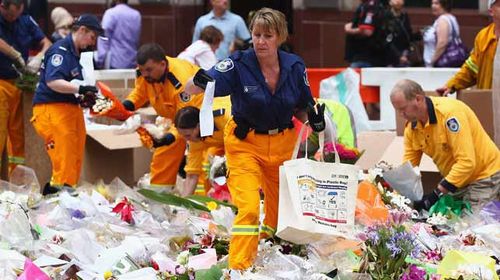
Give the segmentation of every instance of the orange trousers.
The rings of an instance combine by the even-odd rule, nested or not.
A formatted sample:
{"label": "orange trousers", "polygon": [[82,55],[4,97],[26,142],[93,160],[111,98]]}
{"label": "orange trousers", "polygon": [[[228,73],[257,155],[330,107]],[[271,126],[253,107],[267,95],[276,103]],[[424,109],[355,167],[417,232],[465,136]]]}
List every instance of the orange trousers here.
{"label": "orange trousers", "polygon": [[[259,237],[269,237],[273,235],[277,227],[279,196],[279,167],[285,161],[291,159],[296,137],[296,132],[292,128],[273,135],[256,134],[252,131],[248,133],[247,137],[243,140],[238,139],[234,134],[236,124],[231,119],[226,126],[224,133],[224,141],[227,160],[228,174],[228,186],[234,203],[239,209],[233,225],[229,251],[229,268],[242,270],[251,266],[256,258]],[[264,193],[264,206],[265,218],[263,224],[259,226],[260,204],[260,195],[259,190],[261,186]]]}
{"label": "orange trousers", "polygon": [[38,104],[33,107],[33,117],[31,121],[37,133],[44,139],[47,151],[52,163],[52,177],[50,182],[52,186],[62,186],[65,184],[75,187],[78,182],[80,176],[83,159],[86,135],[83,113],[80,107],[76,104],[64,103],[52,103],[50,104]]}
{"label": "orange trousers", "polygon": [[[17,88],[13,80],[0,80],[0,94],[3,99],[1,102],[6,102],[0,107],[2,112],[0,116],[2,124],[0,129],[4,135],[0,135],[0,141],[2,141],[1,152],[5,147],[5,139],[7,139],[7,144],[9,160],[9,169],[10,173],[18,164],[24,164],[25,159],[24,138],[24,131],[22,103],[22,91]],[[8,106],[5,112],[5,106]]]}
{"label": "orange trousers", "polygon": [[176,140],[172,144],[155,149],[150,167],[151,179],[150,186],[155,187],[171,189],[175,186],[179,167],[184,155],[186,147],[186,141],[182,137],[176,136]]}

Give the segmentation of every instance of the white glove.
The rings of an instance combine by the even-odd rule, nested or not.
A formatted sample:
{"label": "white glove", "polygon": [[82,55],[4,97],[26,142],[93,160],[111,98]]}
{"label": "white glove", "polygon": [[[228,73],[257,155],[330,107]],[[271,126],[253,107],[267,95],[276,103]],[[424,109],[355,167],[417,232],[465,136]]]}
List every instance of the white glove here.
{"label": "white glove", "polygon": [[19,70],[23,70],[26,65],[26,64],[20,52],[19,52],[15,49],[11,47],[10,51],[8,54],[9,57],[14,60],[14,64],[18,69]]}
{"label": "white glove", "polygon": [[32,73],[37,73],[39,70],[41,66],[43,57],[42,55],[37,55],[37,56],[30,58],[26,66],[27,71],[31,72]]}

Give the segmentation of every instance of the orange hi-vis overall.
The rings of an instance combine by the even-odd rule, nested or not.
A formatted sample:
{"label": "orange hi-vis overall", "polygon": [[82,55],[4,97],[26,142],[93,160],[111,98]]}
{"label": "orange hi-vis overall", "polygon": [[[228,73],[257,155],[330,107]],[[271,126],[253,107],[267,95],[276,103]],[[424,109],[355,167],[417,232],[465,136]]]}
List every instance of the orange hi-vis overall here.
{"label": "orange hi-vis overall", "polygon": [[[231,268],[240,269],[248,268],[253,262],[257,254],[258,239],[272,237],[276,230],[277,226],[279,191],[279,167],[285,161],[291,158],[297,135],[293,129],[288,129],[274,135],[257,134],[251,130],[243,141],[234,136],[235,123],[232,119],[226,126],[224,137],[228,171],[228,186],[234,203],[238,208],[238,213],[233,225],[230,251],[229,264]],[[260,200],[259,188],[262,188],[265,197],[264,202],[265,219],[259,228]]]}
{"label": "orange hi-vis overall", "polygon": [[22,103],[22,91],[16,87],[13,80],[0,80],[0,92],[2,105],[1,106],[6,108],[1,110],[0,123],[0,137],[2,152],[6,142],[4,141],[7,139],[7,144],[9,160],[9,170],[11,171],[19,164],[24,164],[24,155],[25,151],[24,146],[24,131]]}
{"label": "orange hi-vis overall", "polygon": [[[148,101],[159,115],[173,120],[178,110],[184,107],[189,106],[200,107],[203,99],[203,94],[191,96],[185,95],[184,88],[188,80],[195,75],[200,68],[182,59],[172,58],[167,56],[168,66],[168,72],[162,82],[156,83],[148,83],[142,76],[138,76],[136,80],[135,88],[127,98],[134,104],[135,108],[140,108]],[[183,158],[186,147],[186,142],[183,138],[179,136],[176,130],[172,128],[172,132],[176,138],[175,142],[169,145],[160,147],[155,149],[151,165],[151,186],[158,187],[171,188],[175,186],[178,169]]]}

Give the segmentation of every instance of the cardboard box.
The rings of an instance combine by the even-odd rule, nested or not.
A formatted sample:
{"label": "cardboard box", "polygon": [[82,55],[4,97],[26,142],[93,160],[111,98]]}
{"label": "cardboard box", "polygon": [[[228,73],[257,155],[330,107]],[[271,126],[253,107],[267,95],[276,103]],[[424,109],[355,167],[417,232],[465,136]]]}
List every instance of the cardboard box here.
{"label": "cardboard box", "polygon": [[126,134],[122,135],[116,134],[115,130],[111,129],[103,129],[99,130],[87,130],[88,135],[85,149],[85,156],[81,179],[93,183],[100,179],[109,182],[116,177],[118,177],[129,186],[134,186],[140,177],[149,172],[150,164],[152,157],[151,151],[143,147],[141,142],[137,133]]}
{"label": "cardboard box", "polygon": [[[396,136],[396,133],[392,131],[371,131],[359,133],[357,137],[358,148],[360,151],[364,150],[364,153],[357,163],[364,171],[374,167],[379,161],[385,161],[394,166],[398,166],[402,164],[404,149],[404,139],[400,136]],[[432,159],[425,155],[423,155],[421,163],[419,167],[421,171],[423,184],[425,194],[431,191],[435,188],[442,178]]]}
{"label": "cardboard box", "polygon": [[363,170],[367,170],[374,167],[380,160],[382,156],[388,147],[396,136],[396,133],[392,131],[365,131],[367,132],[362,132],[357,135],[357,142],[359,151],[364,151],[362,156],[356,163],[356,165],[360,166]]}
{"label": "cardboard box", "polygon": [[462,101],[468,105],[475,113],[488,135],[494,140],[495,138],[495,125],[496,123],[500,124],[500,120],[495,121],[493,111],[493,96],[491,90],[464,90],[457,93],[457,99]]}

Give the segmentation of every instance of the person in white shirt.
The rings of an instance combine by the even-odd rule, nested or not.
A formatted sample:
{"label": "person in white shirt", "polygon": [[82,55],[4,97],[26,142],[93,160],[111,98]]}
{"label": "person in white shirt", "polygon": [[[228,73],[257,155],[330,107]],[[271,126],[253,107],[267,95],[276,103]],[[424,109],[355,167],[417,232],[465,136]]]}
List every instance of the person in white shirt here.
{"label": "person in white shirt", "polygon": [[189,46],[182,52],[178,56],[178,58],[186,60],[196,65],[205,70],[209,70],[211,68],[217,63],[217,59],[215,53],[218,48],[224,37],[221,31],[212,25],[211,25],[204,28],[203,29],[200,34],[200,39],[196,41]]}

